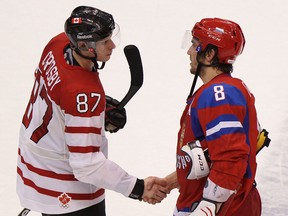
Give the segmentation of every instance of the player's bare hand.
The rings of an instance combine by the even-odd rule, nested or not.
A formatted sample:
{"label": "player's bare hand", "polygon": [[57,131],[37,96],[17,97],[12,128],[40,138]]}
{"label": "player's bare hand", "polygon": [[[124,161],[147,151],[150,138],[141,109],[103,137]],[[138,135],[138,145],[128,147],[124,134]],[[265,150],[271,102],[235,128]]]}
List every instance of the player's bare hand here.
{"label": "player's bare hand", "polygon": [[166,186],[167,186],[167,183],[165,179],[164,178],[154,177],[151,176],[145,179],[144,180],[144,192],[142,197],[143,201],[147,202],[150,204],[154,204],[159,203],[165,198],[166,198],[170,191]]}

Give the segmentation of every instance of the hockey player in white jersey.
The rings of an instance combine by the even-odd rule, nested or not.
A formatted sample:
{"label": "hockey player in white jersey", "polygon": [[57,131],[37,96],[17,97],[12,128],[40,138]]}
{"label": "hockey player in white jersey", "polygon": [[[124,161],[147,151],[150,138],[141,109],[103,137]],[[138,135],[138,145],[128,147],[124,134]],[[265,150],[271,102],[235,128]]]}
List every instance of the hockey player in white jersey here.
{"label": "hockey player in white jersey", "polygon": [[[154,204],[159,202],[166,197],[165,180],[154,177],[149,177],[143,180],[129,174],[118,165],[107,158],[108,144],[105,134],[105,129],[111,132],[115,132],[124,127],[126,120],[125,109],[115,109],[115,100],[105,97],[105,93],[100,80],[98,72],[110,58],[115,45],[115,39],[120,28],[114,21],[112,15],[93,7],[81,6],[75,8],[65,23],[65,32],[61,33],[50,40],[43,51],[39,64],[35,72],[35,80],[30,99],[24,115],[20,131],[17,172],[17,191],[21,204],[26,208],[39,212],[44,216],[55,215],[78,216],[82,215],[89,216],[105,216],[105,189],[112,190],[134,199],[145,199]],[[111,106],[114,111],[105,117],[105,110],[107,106],[111,112]],[[155,183],[152,188],[146,188],[147,184]]]}

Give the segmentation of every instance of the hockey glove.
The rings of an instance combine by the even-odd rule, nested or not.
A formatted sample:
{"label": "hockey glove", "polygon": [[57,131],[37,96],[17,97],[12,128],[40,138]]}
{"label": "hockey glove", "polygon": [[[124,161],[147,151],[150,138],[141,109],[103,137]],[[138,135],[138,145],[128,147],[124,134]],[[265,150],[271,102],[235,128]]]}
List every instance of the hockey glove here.
{"label": "hockey glove", "polygon": [[118,130],[123,128],[125,126],[127,119],[125,107],[120,109],[116,107],[119,103],[119,101],[111,97],[106,95],[106,102],[105,121],[105,130],[110,132],[111,133],[117,132]]}
{"label": "hockey glove", "polygon": [[257,143],[257,155],[258,153],[258,152],[262,150],[262,148],[266,146],[267,147],[269,147],[269,145],[271,141],[271,140],[268,136],[269,132],[267,130],[263,129],[259,134],[258,136]]}
{"label": "hockey glove", "polygon": [[211,201],[202,199],[196,208],[193,212],[188,215],[191,216],[215,216],[216,214],[216,205],[218,204]]}
{"label": "hockey glove", "polygon": [[216,184],[208,178],[205,186],[203,192],[203,198],[195,209],[189,216],[215,216],[217,213],[220,214],[219,211],[221,208],[222,204],[226,202],[232,195],[236,193],[236,189],[235,191],[224,188]]}
{"label": "hockey glove", "polygon": [[200,142],[197,140],[188,143],[181,148],[181,150],[185,152],[191,158],[192,164],[192,168],[190,172],[186,178],[191,180],[194,179],[199,179],[208,175],[210,171],[209,167],[207,162],[203,151]]}

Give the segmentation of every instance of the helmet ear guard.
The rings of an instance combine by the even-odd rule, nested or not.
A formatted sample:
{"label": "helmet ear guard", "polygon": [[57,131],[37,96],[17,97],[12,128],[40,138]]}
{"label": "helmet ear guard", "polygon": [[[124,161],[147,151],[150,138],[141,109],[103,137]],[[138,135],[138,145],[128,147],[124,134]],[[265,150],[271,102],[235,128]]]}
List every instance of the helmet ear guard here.
{"label": "helmet ear guard", "polygon": [[88,42],[82,41],[78,41],[77,44],[77,48],[80,50],[87,51],[91,51],[89,49]]}

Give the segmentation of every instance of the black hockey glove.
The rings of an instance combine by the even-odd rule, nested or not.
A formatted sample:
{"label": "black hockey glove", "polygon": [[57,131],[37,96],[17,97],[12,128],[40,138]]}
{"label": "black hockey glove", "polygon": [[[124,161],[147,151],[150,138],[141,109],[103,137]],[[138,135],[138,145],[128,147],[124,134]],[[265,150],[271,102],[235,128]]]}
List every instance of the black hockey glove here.
{"label": "black hockey glove", "polygon": [[117,108],[117,106],[120,102],[118,100],[114,99],[111,97],[106,95],[106,102],[105,121],[105,130],[110,132],[111,133],[117,132],[118,130],[123,128],[125,126],[127,119],[126,112],[125,108]]}

